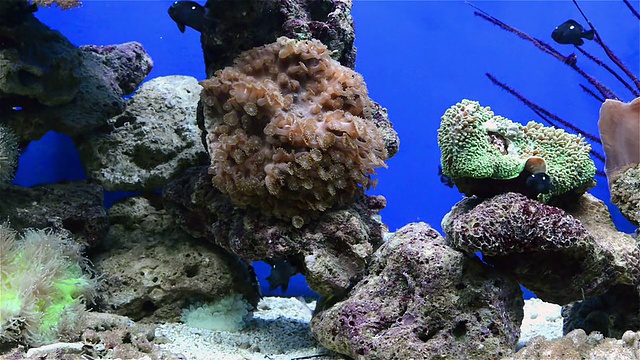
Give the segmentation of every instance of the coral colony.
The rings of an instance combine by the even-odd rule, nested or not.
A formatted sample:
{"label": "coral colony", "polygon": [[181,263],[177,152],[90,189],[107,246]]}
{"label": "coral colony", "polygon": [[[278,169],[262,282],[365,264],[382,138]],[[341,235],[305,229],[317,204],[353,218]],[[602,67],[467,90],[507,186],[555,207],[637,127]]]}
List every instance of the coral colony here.
{"label": "coral colony", "polygon": [[[617,94],[602,82],[589,74],[578,65],[578,54],[574,53],[565,56],[558,50],[544,41],[529,35],[503,22],[472,4],[468,3],[477,10],[474,14],[487,21],[530,42],[540,50],[566,64],[583,77],[591,87],[583,84],[579,84],[583,91],[602,103],[607,99],[622,100],[624,97]],[[582,11],[576,0],[572,0],[584,18],[594,35],[593,39],[604,51],[609,59],[613,63],[613,67],[576,44],[574,47],[580,54],[612,74],[618,82],[624,86],[633,97],[640,97],[640,80],[615,54],[606,44],[593,25]],[[493,83],[514,96],[550,125],[567,128],[583,136],[594,143],[601,144],[600,138],[581,129],[570,122],[557,116],[548,110],[530,100],[516,90],[499,80],[492,74],[486,72],[486,75]],[[640,20],[640,14],[633,7],[628,0],[622,0],[633,16]],[[604,155],[592,149],[591,153],[597,159],[604,162]],[[598,171],[599,175],[603,176],[604,172]]]}

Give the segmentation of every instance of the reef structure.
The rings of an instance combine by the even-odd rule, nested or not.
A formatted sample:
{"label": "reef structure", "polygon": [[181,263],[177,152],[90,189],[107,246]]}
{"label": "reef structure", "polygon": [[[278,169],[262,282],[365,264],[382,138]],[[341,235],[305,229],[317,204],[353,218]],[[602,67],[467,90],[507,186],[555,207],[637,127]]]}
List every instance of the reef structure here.
{"label": "reef structure", "polygon": [[206,141],[211,161],[210,172],[213,176],[213,184],[241,207],[254,207],[281,219],[290,219],[295,227],[300,227],[311,217],[332,207],[351,204],[354,198],[375,183],[371,176],[375,174],[375,168],[386,166],[384,162],[389,156],[384,136],[374,121],[375,106],[368,96],[366,86],[361,75],[333,60],[327,47],[317,40],[299,41],[282,37],[274,43],[245,52],[236,59],[234,66],[218,71],[215,76],[202,82],[203,90],[200,96],[204,106],[204,125],[207,131]]}
{"label": "reef structure", "polygon": [[[442,173],[450,178],[462,193],[468,196],[475,195],[486,197],[510,191],[521,193],[546,202],[554,197],[567,196],[578,196],[595,185],[594,177],[596,170],[595,165],[589,155],[591,147],[582,136],[569,134],[563,130],[545,126],[532,121],[524,125],[495,114],[490,108],[481,106],[478,102],[465,99],[448,109],[442,117],[441,125],[438,131],[438,144],[442,152],[441,159]],[[532,191],[528,178],[544,172],[550,178],[551,184],[542,190]]]}

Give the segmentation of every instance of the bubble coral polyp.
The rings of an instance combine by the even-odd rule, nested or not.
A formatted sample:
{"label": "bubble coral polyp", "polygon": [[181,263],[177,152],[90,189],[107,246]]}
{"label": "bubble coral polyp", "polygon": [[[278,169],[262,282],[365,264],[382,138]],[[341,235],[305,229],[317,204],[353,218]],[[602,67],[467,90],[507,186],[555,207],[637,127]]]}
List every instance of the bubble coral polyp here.
{"label": "bubble coral polyp", "polygon": [[354,196],[375,184],[371,177],[377,168],[385,166],[387,155],[382,135],[373,122],[373,103],[368,97],[366,85],[361,75],[333,60],[327,47],[317,40],[296,41],[282,36],[276,42],[244,52],[235,60],[234,65],[217,71],[213,77],[201,82],[207,144],[211,160],[210,172],[213,176],[213,184],[241,207],[251,206],[283,219],[291,219],[297,227],[314,212],[323,211],[332,207],[352,203]]}

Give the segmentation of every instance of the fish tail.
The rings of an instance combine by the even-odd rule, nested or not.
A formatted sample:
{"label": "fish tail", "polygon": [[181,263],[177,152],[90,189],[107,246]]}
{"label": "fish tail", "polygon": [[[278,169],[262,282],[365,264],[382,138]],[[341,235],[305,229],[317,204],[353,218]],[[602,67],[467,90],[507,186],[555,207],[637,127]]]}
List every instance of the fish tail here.
{"label": "fish tail", "polygon": [[595,31],[592,29],[583,33],[583,37],[589,40],[593,40],[594,39]]}

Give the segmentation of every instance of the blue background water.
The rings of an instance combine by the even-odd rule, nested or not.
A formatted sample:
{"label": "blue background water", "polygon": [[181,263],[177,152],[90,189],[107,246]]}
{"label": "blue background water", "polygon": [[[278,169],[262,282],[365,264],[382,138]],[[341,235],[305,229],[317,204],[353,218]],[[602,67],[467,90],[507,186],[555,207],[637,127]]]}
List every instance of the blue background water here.
{"label": "blue background water", "polygon": [[[384,221],[392,231],[414,221],[425,221],[440,231],[441,218],[461,197],[457,190],[442,185],[437,174],[439,158],[436,136],[441,116],[447,108],[466,97],[490,106],[498,114],[523,123],[538,119],[535,114],[510,95],[492,84],[484,74],[488,71],[532,100],[591,133],[596,133],[600,103],[581,91],[577,83],[587,83],[567,66],[538,50],[531,44],[473,15],[473,9],[462,1],[355,1],[352,12],[356,27],[357,71],[363,74],[372,98],[388,109],[390,118],[401,139],[400,152],[388,162],[389,168],[378,171],[379,185],[371,193],[385,195],[389,204],[382,213]],[[77,45],[91,44],[108,45],[135,40],[141,43],[156,63],[148,79],[173,74],[188,75],[203,79],[205,74],[198,33],[189,28],[183,35],[166,13],[172,1],[110,1],[84,0],[84,7],[63,12],[58,9],[40,9],[35,15],[44,23],[61,32]],[[553,28],[571,18],[586,25],[571,0],[556,1],[476,1],[476,5],[506,23],[554,45],[566,55],[574,51],[571,45],[556,45],[549,36]],[[24,186],[85,178],[73,142],[64,135],[49,133],[40,140],[31,144],[21,157],[15,183]],[[581,1],[581,6],[604,40],[636,75],[640,73],[640,24],[621,1]],[[610,86],[628,101],[632,99],[612,77],[580,56],[578,62],[583,68]],[[299,275],[293,278],[287,295],[310,294],[303,277]],[[619,230],[630,232],[634,229],[613,206],[609,206]],[[598,178],[598,186],[590,192],[608,203],[609,195],[605,178]],[[270,293],[265,286],[269,268],[265,263],[256,263],[256,269],[266,294]],[[604,54],[594,42],[588,42],[582,47],[604,59]],[[107,205],[124,194],[106,194]],[[631,1],[636,9],[640,8],[640,1]],[[604,165],[596,162],[600,170]]]}

